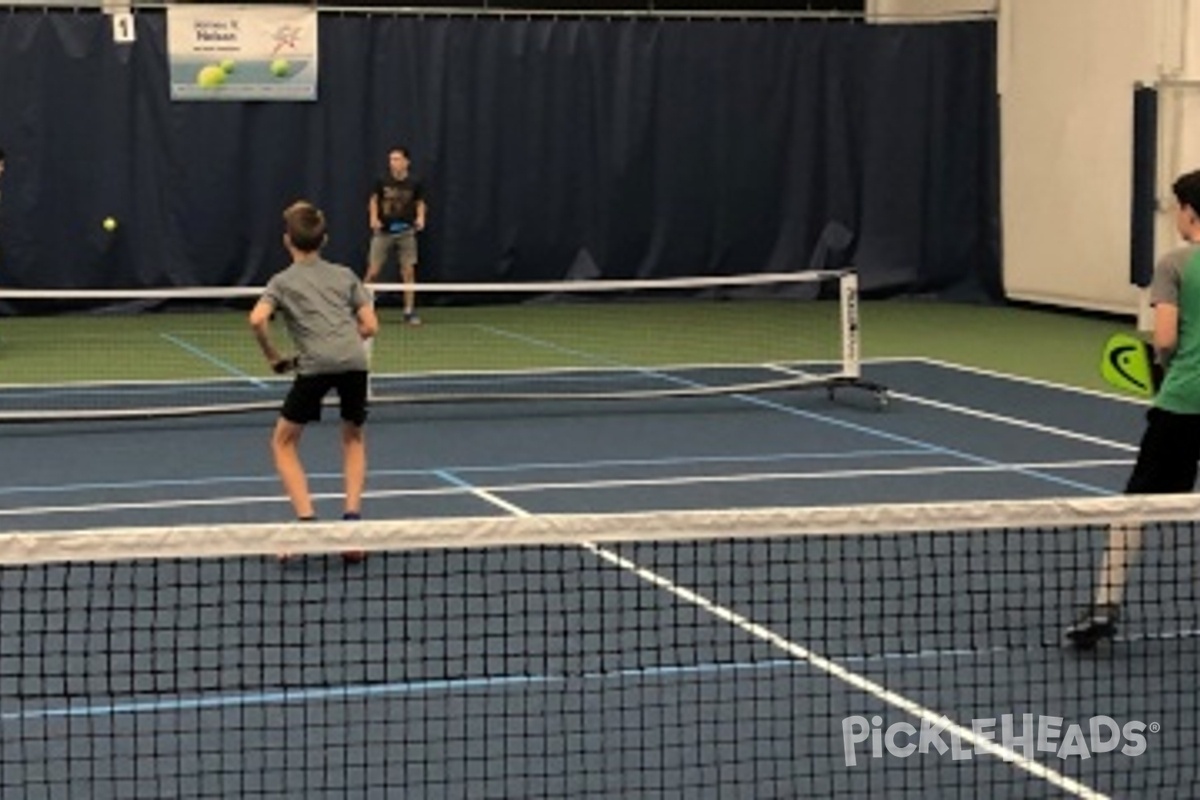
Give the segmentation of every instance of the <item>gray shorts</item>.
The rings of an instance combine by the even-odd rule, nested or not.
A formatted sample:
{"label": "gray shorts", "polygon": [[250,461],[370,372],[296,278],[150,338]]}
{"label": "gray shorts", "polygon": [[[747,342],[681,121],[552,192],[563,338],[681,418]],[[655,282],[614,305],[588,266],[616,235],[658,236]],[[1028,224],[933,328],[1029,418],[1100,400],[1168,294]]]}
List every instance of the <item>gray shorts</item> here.
{"label": "gray shorts", "polygon": [[410,230],[395,234],[383,232],[374,234],[371,239],[369,251],[369,264],[383,266],[387,261],[391,253],[395,251],[398,264],[402,267],[409,266],[415,266],[418,262],[418,254],[417,237],[415,231]]}

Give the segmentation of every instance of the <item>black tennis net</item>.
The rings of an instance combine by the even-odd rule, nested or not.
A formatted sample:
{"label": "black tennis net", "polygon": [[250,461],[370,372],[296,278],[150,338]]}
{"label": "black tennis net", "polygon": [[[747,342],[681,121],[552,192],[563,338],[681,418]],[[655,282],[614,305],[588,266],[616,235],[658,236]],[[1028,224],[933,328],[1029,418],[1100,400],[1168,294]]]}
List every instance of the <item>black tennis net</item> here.
{"label": "black tennis net", "polygon": [[[861,379],[857,278],[849,270],[732,276],[478,284],[418,284],[424,325],[406,325],[401,312],[401,284],[373,286],[382,321],[380,333],[369,344],[373,403],[638,399],[739,393],[808,387],[862,387],[884,400],[883,389]],[[291,378],[272,375],[249,332],[245,316],[262,289],[243,287],[129,291],[0,289],[0,306],[13,312],[0,328],[0,422],[179,417],[278,409]],[[282,320],[276,320],[275,340],[288,353],[288,340]]]}
{"label": "black tennis net", "polygon": [[[442,798],[1122,797],[1191,796],[1197,784],[1197,633],[1195,498],[1167,497],[502,518],[21,533],[0,535],[0,794],[7,798],[437,797]],[[1109,532],[1136,524],[1145,539],[1124,591],[1117,635],[1083,651],[1063,647],[1063,631],[1095,594]]]}

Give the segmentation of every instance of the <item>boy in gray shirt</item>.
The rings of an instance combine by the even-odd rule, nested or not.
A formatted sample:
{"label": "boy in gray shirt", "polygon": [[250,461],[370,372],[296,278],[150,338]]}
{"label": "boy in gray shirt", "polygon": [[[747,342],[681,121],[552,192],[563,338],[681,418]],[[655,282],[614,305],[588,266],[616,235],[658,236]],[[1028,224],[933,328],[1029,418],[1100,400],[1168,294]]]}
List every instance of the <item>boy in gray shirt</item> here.
{"label": "boy in gray shirt", "polygon": [[[315,512],[298,448],[306,423],[320,420],[323,398],[333,388],[339,396],[345,492],[344,519],[358,519],[365,485],[366,455],[364,428],[367,415],[368,363],[362,340],[375,335],[379,326],[369,293],[351,269],[324,261],[320,252],[327,239],[324,214],[310,203],[301,201],[289,206],[282,215],[285,223],[284,243],[294,262],[271,279],[248,319],[264,356],[278,374],[295,369],[296,377],[282,407],[271,440],[274,463],[298,519],[315,520]],[[269,322],[274,313],[281,314],[297,352],[296,358],[284,358],[270,339]],[[349,553],[348,560],[362,554]]]}

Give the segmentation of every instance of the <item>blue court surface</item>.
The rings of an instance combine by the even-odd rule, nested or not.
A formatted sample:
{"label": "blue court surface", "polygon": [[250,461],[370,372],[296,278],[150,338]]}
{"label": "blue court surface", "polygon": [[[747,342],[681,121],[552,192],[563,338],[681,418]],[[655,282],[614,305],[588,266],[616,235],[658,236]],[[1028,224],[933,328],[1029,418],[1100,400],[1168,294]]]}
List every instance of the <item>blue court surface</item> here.
{"label": "blue court surface", "polygon": [[[1058,635],[1087,597],[1099,546],[1093,532],[1004,530],[907,537],[811,537],[387,553],[350,567],[327,559],[282,565],[269,558],[0,571],[6,605],[22,592],[41,597],[37,614],[0,616],[0,760],[5,797],[1028,797],[1191,796],[1196,782],[1196,641],[1180,620],[1194,621],[1193,563],[1174,569],[1170,554],[1192,546],[1168,532],[1148,546],[1135,608],[1171,608],[1171,631],[1134,612],[1124,640],[1099,653],[1072,655],[1057,646]],[[931,362],[901,360],[868,363],[865,375],[892,391],[886,409],[848,392],[835,403],[821,391],[646,402],[388,407],[369,426],[370,470],[364,513],[371,520],[1086,497],[1119,494],[1135,453],[1145,407],[1135,402]],[[266,447],[273,414],[170,422],[7,427],[0,473],[0,527],[10,532],[285,521],[290,517]],[[1010,717],[1034,727],[1059,718],[1058,745],[1071,725],[1102,718],[1146,724],[1144,752],[1131,755],[1088,739],[1088,759],[1033,745],[1011,760],[985,752],[873,757],[891,724],[919,726],[926,713],[950,720],[940,739]],[[341,512],[336,426],[331,419],[308,430],[303,450],[323,519]],[[866,732],[850,759],[845,731]]]}
{"label": "blue court surface", "polygon": [[[868,376],[890,388],[893,403],[883,412],[848,391],[843,402],[829,403],[822,391],[695,400],[380,408],[369,428],[370,471],[365,513],[375,519],[508,513],[489,500],[492,495],[527,511],[596,513],[687,508],[899,502],[1113,494],[1119,492],[1136,450],[1144,409],[1137,403],[928,363],[888,362],[869,365]],[[287,520],[288,512],[272,468],[268,444],[273,413],[189,421],[33,426],[5,429],[6,457],[0,467],[0,508],[6,530]],[[304,456],[323,516],[340,514],[340,466],[333,410],[306,434]]]}

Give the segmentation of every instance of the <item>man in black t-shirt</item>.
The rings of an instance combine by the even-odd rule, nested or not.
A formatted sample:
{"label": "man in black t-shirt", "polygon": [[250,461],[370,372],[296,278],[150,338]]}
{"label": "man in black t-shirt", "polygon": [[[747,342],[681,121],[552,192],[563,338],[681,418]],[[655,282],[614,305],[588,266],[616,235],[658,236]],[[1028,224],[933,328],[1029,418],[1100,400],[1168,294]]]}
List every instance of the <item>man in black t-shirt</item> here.
{"label": "man in black t-shirt", "polygon": [[388,152],[389,172],[376,182],[368,203],[369,221],[372,233],[365,279],[368,283],[376,281],[391,253],[395,251],[402,281],[405,285],[404,296],[404,319],[407,324],[420,325],[420,320],[415,311],[415,272],[418,261],[417,233],[425,228],[426,206],[422,185],[418,179],[409,173],[410,159],[407,147],[395,146]]}

